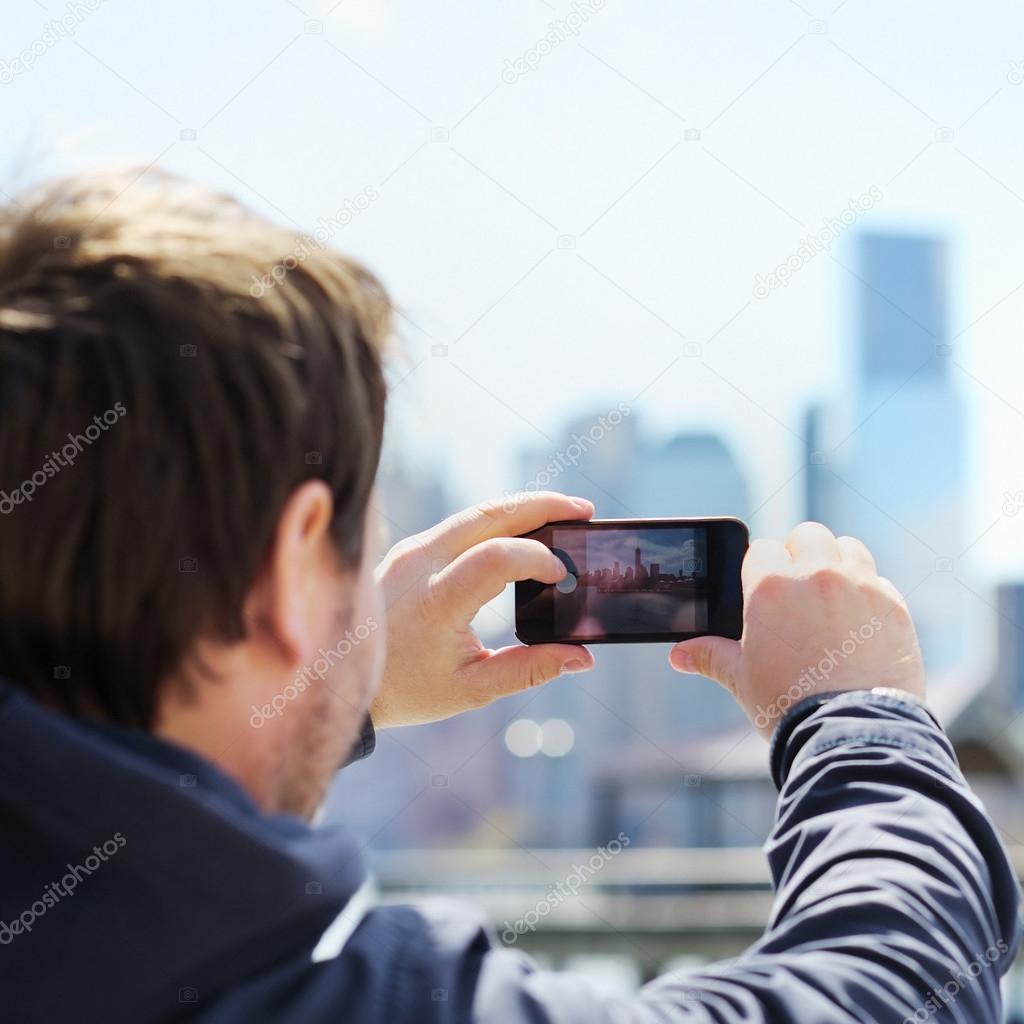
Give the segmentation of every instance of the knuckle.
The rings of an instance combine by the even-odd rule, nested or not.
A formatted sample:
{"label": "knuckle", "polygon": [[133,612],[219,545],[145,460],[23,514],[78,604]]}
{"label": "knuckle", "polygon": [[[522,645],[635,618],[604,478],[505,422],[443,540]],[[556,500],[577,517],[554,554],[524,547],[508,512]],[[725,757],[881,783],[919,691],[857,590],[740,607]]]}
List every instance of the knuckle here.
{"label": "knuckle", "polygon": [[476,511],[479,517],[489,523],[493,523],[502,520],[504,516],[504,509],[505,503],[503,499],[492,499],[482,503],[476,507]]}
{"label": "knuckle", "polygon": [[554,676],[555,672],[549,672],[546,664],[539,662],[533,662],[529,664],[526,675],[526,683],[529,688],[533,688],[541,686],[550,680]]}
{"label": "knuckle", "polygon": [[768,573],[758,580],[747,597],[748,602],[764,603],[777,601],[787,592],[789,584],[789,578],[779,573]]}
{"label": "knuckle", "polygon": [[480,542],[475,548],[472,556],[475,570],[484,575],[491,575],[502,571],[507,560],[509,552],[506,541],[500,537]]}
{"label": "knuckle", "polygon": [[847,575],[839,568],[834,566],[823,566],[816,569],[809,575],[808,580],[822,596],[833,596],[845,589],[848,583]]}
{"label": "knuckle", "polygon": [[480,522],[483,518],[482,505],[474,505],[455,512],[445,518],[441,523],[425,532],[424,536],[430,540],[439,539],[454,532],[460,531]]}
{"label": "knuckle", "polygon": [[697,674],[708,677],[713,677],[715,674],[716,663],[713,651],[706,647],[702,647],[693,653],[693,663],[696,670]]}
{"label": "knuckle", "polygon": [[388,560],[391,566],[401,571],[405,571],[419,563],[422,559],[427,546],[422,540],[420,534],[403,539],[393,546],[388,555]]}
{"label": "knuckle", "polygon": [[522,490],[507,494],[501,503],[502,510],[507,514],[511,515],[520,509],[531,500],[531,492]]}

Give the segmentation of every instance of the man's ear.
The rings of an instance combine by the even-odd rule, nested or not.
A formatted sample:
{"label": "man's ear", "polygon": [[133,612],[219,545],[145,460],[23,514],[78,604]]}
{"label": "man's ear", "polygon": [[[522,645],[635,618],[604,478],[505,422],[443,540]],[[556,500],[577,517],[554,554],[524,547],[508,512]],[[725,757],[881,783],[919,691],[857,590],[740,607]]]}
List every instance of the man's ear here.
{"label": "man's ear", "polygon": [[260,634],[263,640],[274,645],[280,655],[293,665],[300,665],[312,660],[316,652],[316,615],[324,613],[324,576],[335,571],[330,526],[333,514],[333,497],[327,485],[321,480],[310,480],[302,484],[290,495],[281,512],[263,568],[246,598],[245,615],[247,631]]}

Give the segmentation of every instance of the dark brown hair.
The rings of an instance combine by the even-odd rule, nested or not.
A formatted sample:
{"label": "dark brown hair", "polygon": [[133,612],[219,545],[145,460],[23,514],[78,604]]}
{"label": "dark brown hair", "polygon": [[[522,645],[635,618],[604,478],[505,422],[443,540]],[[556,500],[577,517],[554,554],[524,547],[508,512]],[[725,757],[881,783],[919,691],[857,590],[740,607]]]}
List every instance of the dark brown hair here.
{"label": "dark brown hair", "polygon": [[157,686],[184,661],[200,635],[239,639],[243,598],[263,563],[282,507],[295,487],[312,477],[326,480],[336,500],[333,532],[342,564],[355,567],[361,558],[364,521],[381,448],[385,402],[382,353],[390,307],[381,285],[367,270],[308,239],[267,223],[236,203],[166,176],[115,173],[68,179],[28,194],[0,211],[0,674],[70,714],[93,714],[145,729],[153,724]]}

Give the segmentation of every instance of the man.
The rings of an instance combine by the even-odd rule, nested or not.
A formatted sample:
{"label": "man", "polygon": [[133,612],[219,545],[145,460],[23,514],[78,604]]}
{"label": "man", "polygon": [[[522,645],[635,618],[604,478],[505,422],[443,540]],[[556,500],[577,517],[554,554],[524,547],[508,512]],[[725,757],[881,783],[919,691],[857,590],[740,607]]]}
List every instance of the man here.
{"label": "man", "polygon": [[[772,768],[781,790],[777,825],[767,847],[778,895],[766,935],[739,960],[656,980],[628,999],[603,996],[584,977],[540,971],[521,952],[497,948],[481,916],[464,905],[368,908],[358,845],[341,829],[309,826],[335,768],[367,742],[366,711],[378,729],[442,718],[592,665],[588,651],[570,644],[485,650],[469,626],[477,610],[514,579],[558,580],[565,571],[551,551],[518,536],[550,520],[591,516],[590,502],[550,493],[476,507],[396,546],[375,573],[370,561],[377,521],[371,498],[385,415],[382,353],[389,317],[385,292],[365,269],[175,180],[107,175],[59,183],[6,208],[0,227],[0,587],[0,959],[5,1021],[427,1022],[820,1022],[948,1019],[983,1024],[1000,1020],[999,980],[1018,948],[1017,886],[995,831],[960,775],[948,741],[924,707],[924,672],[906,604],[858,542],[805,523],[785,543],[755,542],[743,567],[747,615],[743,643],[708,638],[676,646],[672,666],[720,680],[773,743]],[[845,650],[827,683],[785,715],[794,684],[832,649]],[[844,643],[869,625],[872,634],[846,656]]]}

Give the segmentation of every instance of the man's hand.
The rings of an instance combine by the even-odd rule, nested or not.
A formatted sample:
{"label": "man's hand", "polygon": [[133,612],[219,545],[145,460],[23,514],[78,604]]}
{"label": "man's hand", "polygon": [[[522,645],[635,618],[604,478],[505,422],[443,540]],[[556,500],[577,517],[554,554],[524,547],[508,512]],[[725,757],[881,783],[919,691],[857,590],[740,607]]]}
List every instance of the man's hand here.
{"label": "man's hand", "polygon": [[858,539],[835,536],[819,523],[804,523],[795,529],[785,544],[764,540],[753,542],[743,564],[744,630],[741,642],[710,636],[680,643],[670,653],[670,663],[679,671],[709,676],[730,690],[761,733],[768,737],[788,709],[813,694],[884,686],[903,689],[924,698],[924,670],[914,626],[903,597],[890,581],[879,576],[872,555]]}
{"label": "man's hand", "polygon": [[380,690],[370,710],[375,727],[386,727],[430,722],[491,703],[495,699],[547,682],[563,674],[592,669],[594,659],[584,647],[564,644],[507,647],[494,651],[485,648],[469,625],[482,606],[502,592],[508,582],[531,579],[553,584],[566,575],[565,565],[542,543],[517,536],[555,520],[588,520],[595,510],[588,500],[540,491],[479,505],[452,516],[436,527],[402,541],[389,552],[377,570],[388,615],[386,664]]}

